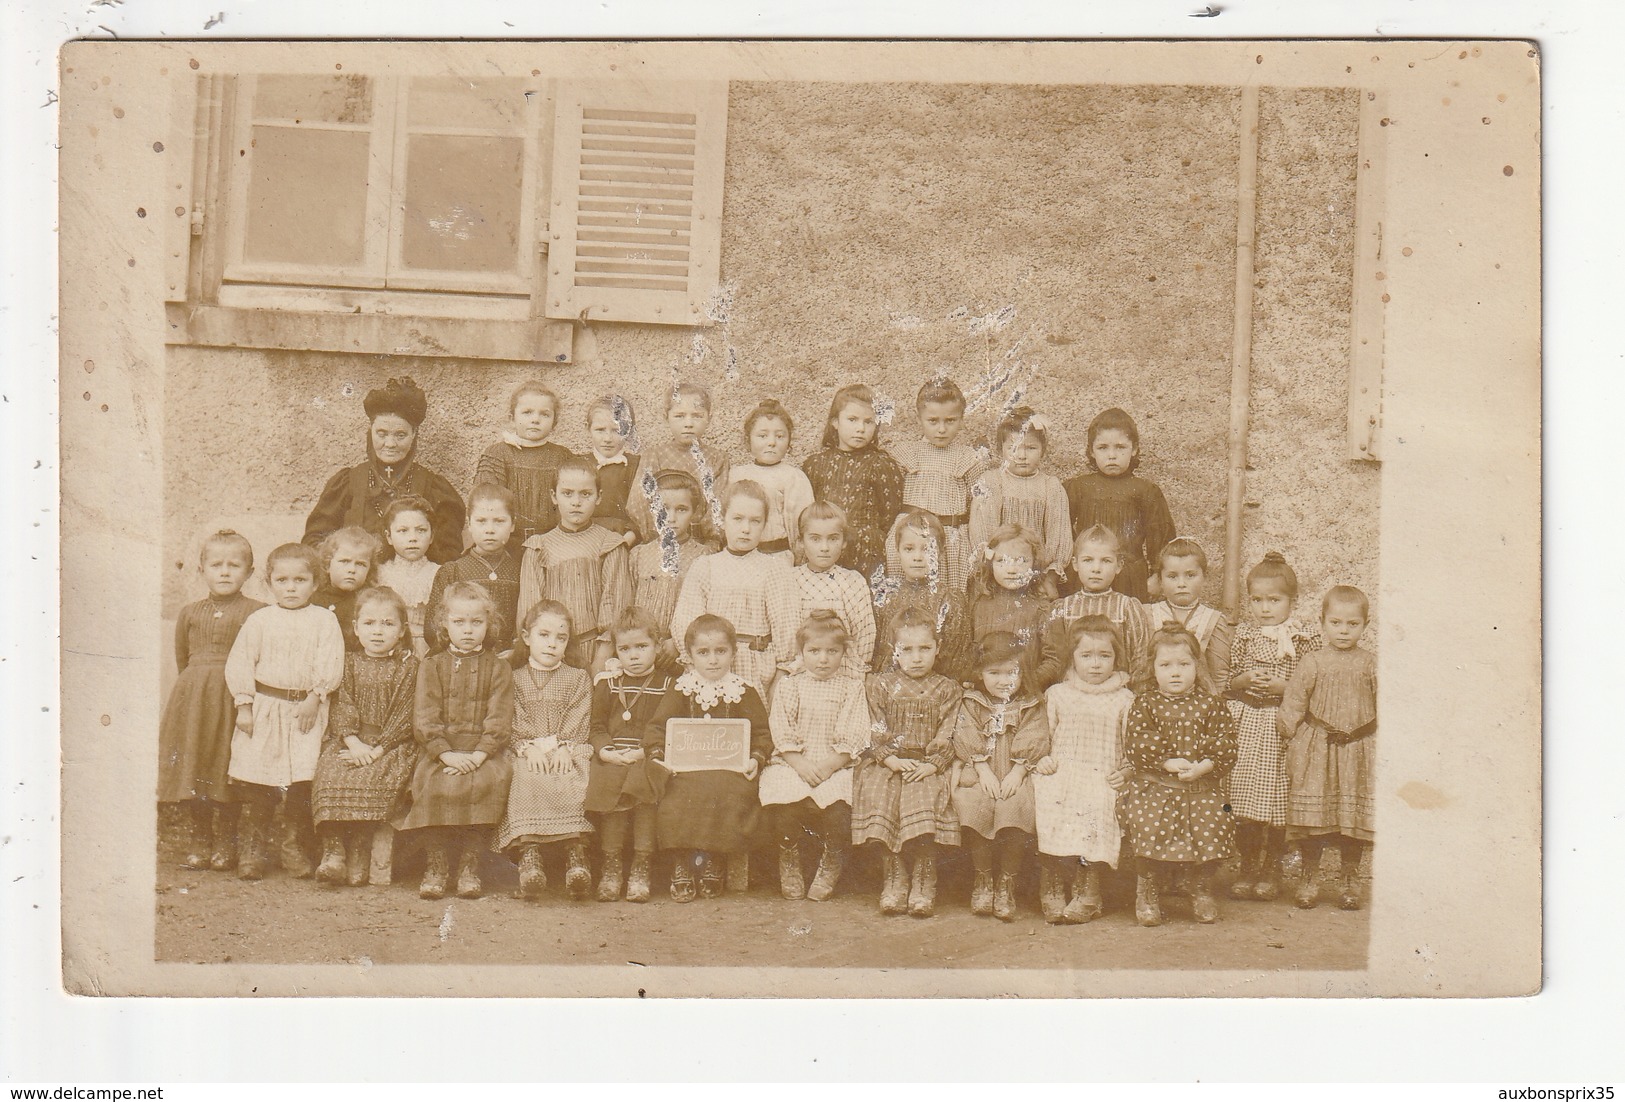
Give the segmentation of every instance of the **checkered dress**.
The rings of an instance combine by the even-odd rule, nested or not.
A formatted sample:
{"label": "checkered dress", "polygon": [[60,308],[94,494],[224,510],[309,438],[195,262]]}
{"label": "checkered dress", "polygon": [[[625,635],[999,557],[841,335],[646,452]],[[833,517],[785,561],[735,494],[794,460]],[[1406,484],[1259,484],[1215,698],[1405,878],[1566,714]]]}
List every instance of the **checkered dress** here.
{"label": "checkered dress", "polygon": [[[592,831],[583,811],[592,751],[590,736],[591,681],[584,671],[563,664],[550,672],[524,666],[513,674],[514,720],[512,740],[505,751],[512,773],[505,813],[498,830],[495,848],[500,851],[521,840],[548,841]],[[534,747],[555,745],[569,756],[571,768],[564,774],[531,770],[525,752]]]}
{"label": "checkered dress", "polygon": [[1050,756],[1057,767],[1055,774],[1033,776],[1039,852],[1053,856],[1080,856],[1090,863],[1117,864],[1122,838],[1116,815],[1117,794],[1106,781],[1106,776],[1124,763],[1126,722],[1134,697],[1125,674],[1118,670],[1097,686],[1072,675],[1046,691],[1046,706],[1052,741]]}
{"label": "checkered dress", "polygon": [[[1289,787],[1280,735],[1277,728],[1278,702],[1256,696],[1244,697],[1233,694],[1227,704],[1238,725],[1238,759],[1229,779],[1228,797],[1236,816],[1276,827],[1286,826]],[[1238,629],[1231,651],[1231,664],[1226,682],[1249,670],[1289,680],[1303,657],[1320,646],[1319,634],[1293,621],[1287,622],[1296,653],[1289,657],[1281,657],[1276,641],[1261,634],[1256,626],[1247,622]]]}
{"label": "checkered dress", "polygon": [[815,572],[804,564],[793,569],[801,599],[799,623],[804,623],[814,610],[827,609],[838,613],[848,633],[848,642],[842,669],[860,678],[868,672],[875,648],[876,628],[871,592],[867,582],[856,572],[837,565],[825,572]]}
{"label": "checkered dress", "polygon": [[[894,671],[868,675],[865,687],[871,725],[871,748],[857,767],[854,780],[852,823],[854,845],[876,840],[895,853],[908,841],[922,836],[943,845],[959,845],[959,825],[952,806],[948,775],[953,758],[952,734],[961,694],[960,685],[935,672],[916,680]],[[882,763],[891,755],[934,763],[937,775],[908,783]]]}
{"label": "checkered dress", "polygon": [[773,694],[769,722],[776,754],[762,770],[759,789],[762,805],[793,804],[810,797],[819,808],[852,801],[853,767],[849,764],[812,789],[780,755],[800,751],[815,760],[840,752],[854,760],[869,747],[870,725],[863,680],[843,672],[822,681],[805,672],[781,680]]}
{"label": "checkered dress", "polygon": [[[801,597],[791,569],[779,559],[754,550],[743,554],[724,551],[702,557],[693,563],[684,582],[671,620],[671,635],[681,649],[688,626],[701,614],[712,613],[730,621],[739,635],[769,640],[764,650],[741,638],[732,668],[764,698],[781,662],[788,662],[794,654]],[[687,662],[686,648],[680,650],[681,657]]]}

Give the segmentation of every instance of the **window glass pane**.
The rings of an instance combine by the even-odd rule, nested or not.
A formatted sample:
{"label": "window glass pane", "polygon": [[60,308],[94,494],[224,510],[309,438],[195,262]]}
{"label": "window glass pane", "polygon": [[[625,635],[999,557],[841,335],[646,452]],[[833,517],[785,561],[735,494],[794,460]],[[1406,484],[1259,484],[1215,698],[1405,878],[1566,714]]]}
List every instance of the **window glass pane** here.
{"label": "window glass pane", "polygon": [[364,257],[369,146],[370,132],[306,130],[266,126],[254,126],[243,247],[244,261],[304,264],[328,268],[360,264]]}
{"label": "window glass pane", "polygon": [[335,123],[365,125],[372,121],[372,104],[371,80],[365,76],[347,75],[321,76],[291,75],[262,75],[256,79],[254,113],[256,118],[294,119],[304,123]]}
{"label": "window glass pane", "polygon": [[402,250],[402,262],[409,269],[493,272],[515,272],[519,263],[519,238],[525,143],[519,138],[431,135],[414,135],[409,138]]}
{"label": "window glass pane", "polygon": [[540,95],[540,81],[510,78],[471,80],[456,78],[415,78],[411,81],[408,110],[408,125],[415,129],[462,128],[504,130],[521,129],[525,123],[526,105],[525,91]]}

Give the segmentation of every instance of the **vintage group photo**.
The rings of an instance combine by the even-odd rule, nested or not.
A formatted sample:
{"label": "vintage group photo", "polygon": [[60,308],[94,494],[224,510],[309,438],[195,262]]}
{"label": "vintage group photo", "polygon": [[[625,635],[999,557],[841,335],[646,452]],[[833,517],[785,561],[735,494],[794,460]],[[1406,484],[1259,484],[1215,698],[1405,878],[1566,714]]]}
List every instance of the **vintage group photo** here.
{"label": "vintage group photo", "polygon": [[1387,294],[1390,102],[1352,67],[1313,81],[1238,71],[1238,79],[927,79],[836,63],[819,79],[753,78],[742,53],[715,67],[559,66],[514,44],[480,63],[477,51],[240,53],[231,65],[170,50],[148,86],[95,92],[146,111],[163,194],[139,213],[162,257],[162,339],[154,419],[162,423],[155,723],[125,741],[151,796],[152,960],[160,965],[428,965],[1096,973],[1358,973],[1369,967],[1373,909],[1399,905],[1416,870],[1379,844],[1386,739],[1429,737],[1378,700],[1378,658],[1401,611],[1385,601]]}

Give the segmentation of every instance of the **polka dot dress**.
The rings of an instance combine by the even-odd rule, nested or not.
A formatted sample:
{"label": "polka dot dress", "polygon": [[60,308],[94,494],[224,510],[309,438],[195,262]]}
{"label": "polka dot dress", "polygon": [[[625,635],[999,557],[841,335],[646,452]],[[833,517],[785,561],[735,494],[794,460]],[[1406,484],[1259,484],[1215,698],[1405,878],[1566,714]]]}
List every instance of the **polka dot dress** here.
{"label": "polka dot dress", "polygon": [[[1222,798],[1220,783],[1236,762],[1237,748],[1234,721],[1223,705],[1210,694],[1197,690],[1177,696],[1153,690],[1136,698],[1128,716],[1127,755],[1136,772],[1117,800],[1117,816],[1133,854],[1158,861],[1201,863],[1226,859],[1234,854],[1234,821]],[[1194,782],[1184,782],[1163,769],[1165,761],[1175,758],[1214,761],[1215,770]]]}

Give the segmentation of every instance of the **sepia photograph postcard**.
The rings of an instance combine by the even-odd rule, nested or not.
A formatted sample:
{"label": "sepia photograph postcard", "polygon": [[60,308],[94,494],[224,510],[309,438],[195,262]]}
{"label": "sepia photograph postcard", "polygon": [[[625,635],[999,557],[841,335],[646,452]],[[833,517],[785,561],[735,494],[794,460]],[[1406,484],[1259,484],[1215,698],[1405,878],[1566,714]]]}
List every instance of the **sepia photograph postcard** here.
{"label": "sepia photograph postcard", "polygon": [[161,996],[1521,996],[1541,988],[1541,57],[1529,41],[73,42],[61,50],[62,982],[71,994]]}

